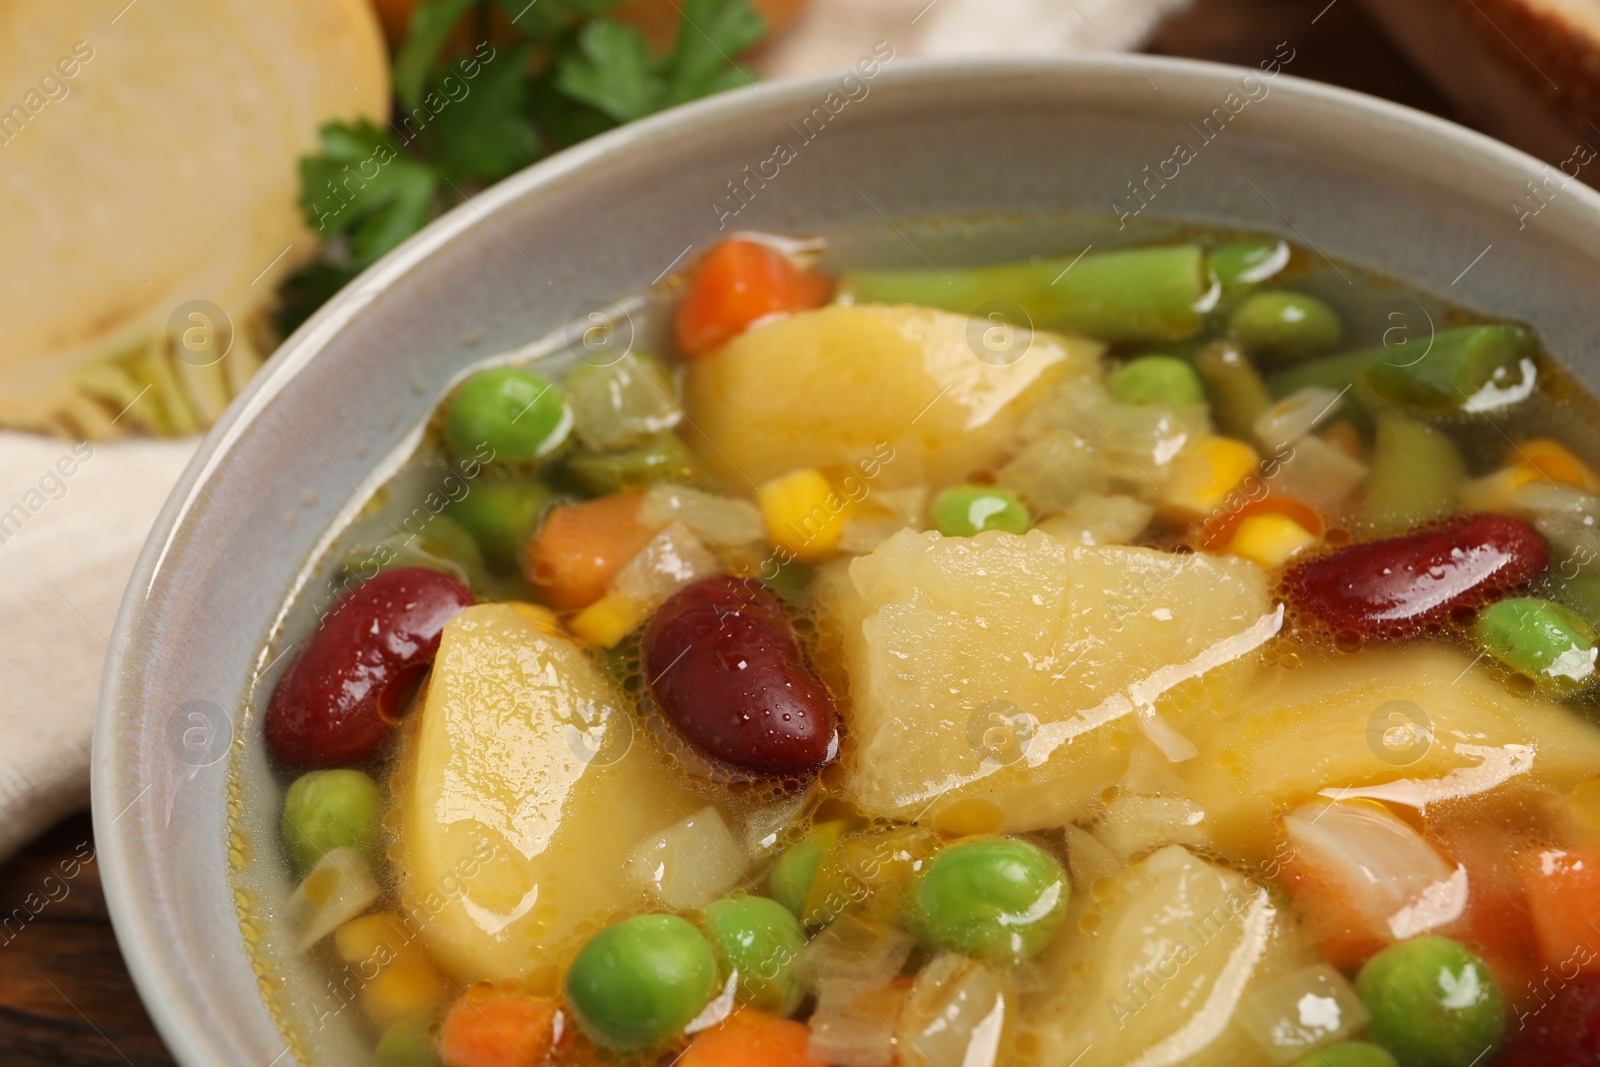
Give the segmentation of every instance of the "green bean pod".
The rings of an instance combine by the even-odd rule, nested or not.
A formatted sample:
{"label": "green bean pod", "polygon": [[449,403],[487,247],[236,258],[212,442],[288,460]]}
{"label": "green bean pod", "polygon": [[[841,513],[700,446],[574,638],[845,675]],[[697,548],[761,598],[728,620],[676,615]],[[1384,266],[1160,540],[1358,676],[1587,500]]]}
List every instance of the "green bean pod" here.
{"label": "green bean pod", "polygon": [[1216,424],[1226,434],[1246,440],[1254,440],[1254,423],[1272,405],[1273,399],[1259,373],[1239,348],[1229,342],[1216,342],[1202,350],[1195,359],[1195,367],[1205,385]]}
{"label": "green bean pod", "polygon": [[1423,523],[1448,515],[1456,509],[1459,492],[1466,475],[1465,462],[1451,440],[1439,431],[1395,413],[1387,411],[1378,417],[1370,468],[1362,497],[1366,519],[1381,536],[1403,533]]}
{"label": "green bean pod", "polygon": [[1536,337],[1525,327],[1507,324],[1466,326],[1437,332],[1426,347],[1413,343],[1376,352],[1376,358],[1357,375],[1360,383],[1379,398],[1428,411],[1477,413],[1501,410],[1529,396],[1536,382]]}
{"label": "green bean pod", "polygon": [[1018,306],[1035,327],[1064,330],[1108,341],[1153,342],[1183,340],[1196,334],[1204,323],[1201,308],[1211,284],[1198,245],[1173,245],[1119,250],[968,269],[917,271],[847,271],[839,280],[838,297],[841,301],[922,305],[971,315],[988,313],[991,307]]}
{"label": "green bean pod", "polygon": [[1310,361],[1272,374],[1265,379],[1273,398],[1279,399],[1311,386],[1326,388],[1341,392],[1353,385],[1358,374],[1367,368],[1377,357],[1377,351],[1364,349]]}
{"label": "green bean pod", "polygon": [[1220,288],[1220,305],[1231,305],[1262,283],[1281,273],[1291,258],[1291,249],[1285,241],[1250,241],[1220,246],[1209,253],[1206,261],[1208,272]]}

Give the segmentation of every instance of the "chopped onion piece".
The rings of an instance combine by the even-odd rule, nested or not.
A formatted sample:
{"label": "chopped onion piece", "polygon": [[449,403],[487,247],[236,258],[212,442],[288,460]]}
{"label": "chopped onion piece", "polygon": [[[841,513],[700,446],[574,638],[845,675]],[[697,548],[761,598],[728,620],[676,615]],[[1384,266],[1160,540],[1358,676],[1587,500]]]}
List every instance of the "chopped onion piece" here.
{"label": "chopped onion piece", "polygon": [[910,953],[915,940],[903,930],[847,910],[811,940],[797,960],[798,973],[809,988],[819,992],[828,982],[844,982],[863,993],[887,987],[899,973]]}
{"label": "chopped onion piece", "polygon": [[[577,436],[588,447],[602,452],[623,448],[675,427],[682,418],[672,377],[658,361],[628,350],[614,362],[602,366],[592,364],[579,366],[563,381]],[[585,343],[609,344],[614,325],[596,312],[582,337]]]}
{"label": "chopped onion piece", "polygon": [[1262,1049],[1275,1067],[1295,1063],[1315,1050],[1350,1038],[1371,1018],[1364,1005],[1340,972],[1328,963],[1318,963],[1262,988],[1253,987],[1240,1006],[1238,1019],[1242,1028]]}
{"label": "chopped onion piece", "polygon": [[927,510],[929,491],[926,486],[911,486],[899,488],[875,490],[870,497],[871,501],[904,521],[906,525],[920,529]]}
{"label": "chopped onion piece", "polygon": [[1119,795],[1107,808],[1097,829],[1100,837],[1107,846],[1124,856],[1134,858],[1166,845],[1177,844],[1201,850],[1210,849],[1212,842],[1204,823],[1204,812],[1188,798],[1138,795],[1124,793]]}
{"label": "chopped onion piece", "polygon": [[663,529],[620,570],[610,583],[609,592],[639,606],[645,615],[654,610],[680,589],[698,580],[718,573],[721,567],[705,546],[682,522],[672,522]]}
{"label": "chopped onion piece", "polygon": [[1091,546],[1131,544],[1146,529],[1154,514],[1154,507],[1130,496],[1089,493],[1080,497],[1059,514],[1040,522],[1039,528],[1052,535]]}
{"label": "chopped onion piece", "polygon": [[903,1006],[899,1027],[902,1038],[899,1054],[901,1067],[993,1067],[1000,1062],[1016,1009],[1013,994],[990,967],[959,955],[943,953],[920,970]]}
{"label": "chopped onion piece", "polygon": [[751,502],[676,484],[658,483],[645,492],[640,504],[639,521],[646,526],[664,526],[679,521],[708,545],[741,545],[760,540],[765,536],[765,525],[760,509]]}
{"label": "chopped onion piece", "polygon": [[716,808],[708,806],[659,833],[646,838],[631,851],[623,864],[627,875],[648,889],[661,904],[673,910],[683,910],[702,906],[726,891],[743,877],[747,862],[746,855]]}
{"label": "chopped onion piece", "polygon": [[997,473],[1001,484],[1016,491],[1036,513],[1049,513],[1063,510],[1084,494],[1103,491],[1106,481],[1096,449],[1085,437],[1070,429],[1052,428],[1034,438]]}
{"label": "chopped onion piece", "polygon": [[817,1005],[809,1021],[808,1053],[814,1060],[838,1067],[886,1067],[895,1060],[896,1033],[893,1021],[898,1014],[898,991],[883,989],[870,992],[860,990],[847,980],[832,979],[823,983],[817,992]]}
{"label": "chopped onion piece", "polygon": [[1334,512],[1366,478],[1369,467],[1318,436],[1307,434],[1293,443],[1291,454],[1280,460],[1271,481],[1274,491],[1309,505],[1325,515]]}
{"label": "chopped onion piece", "polygon": [[796,824],[815,799],[817,791],[815,784],[805,790],[761,805],[746,815],[741,826],[741,835],[745,852],[752,857],[759,859],[775,853],[790,843],[785,831]]}
{"label": "chopped onion piece", "polygon": [[379,898],[380,890],[367,859],[355,849],[340,847],[326,853],[288,899],[285,909],[290,923],[301,931],[296,947],[296,952],[305,952],[340,926],[364,913]]}
{"label": "chopped onion piece", "polygon": [[1256,419],[1253,428],[1257,439],[1268,453],[1275,453],[1309,435],[1317,425],[1331,416],[1338,407],[1343,394],[1334,390],[1316,386],[1308,386],[1281,399]]}
{"label": "chopped onion piece", "polygon": [[880,516],[847,519],[842,528],[837,547],[841,552],[850,555],[866,555],[901,530],[913,528],[909,523],[896,516]]}
{"label": "chopped onion piece", "polygon": [[1324,948],[1335,963],[1354,963],[1391,940],[1407,938],[1446,926],[1463,915],[1468,892],[1466,871],[1448,862],[1420,833],[1378,803],[1362,800],[1308,803],[1283,818],[1292,856],[1284,868],[1299,908],[1324,932]]}

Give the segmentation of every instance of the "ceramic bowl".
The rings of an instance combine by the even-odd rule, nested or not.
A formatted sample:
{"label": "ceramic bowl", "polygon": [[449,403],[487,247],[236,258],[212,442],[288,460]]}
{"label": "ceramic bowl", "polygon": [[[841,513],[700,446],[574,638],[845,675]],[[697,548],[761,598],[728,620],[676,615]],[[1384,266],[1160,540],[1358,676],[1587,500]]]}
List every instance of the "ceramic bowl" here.
{"label": "ceramic bowl", "polygon": [[[616,294],[641,291],[727,231],[874,232],[892,245],[901,219],[1093,215],[1107,245],[1154,220],[1275,232],[1343,265],[1371,269],[1485,314],[1534,323],[1550,351],[1592,389],[1600,384],[1592,306],[1600,285],[1600,196],[1508,147],[1423,114],[1295,77],[1291,46],[1251,68],[1124,57],[1007,62],[913,63],[881,53],[855,72],[740,90],[627,127],[555,156],[457,208],[358,278],[291,338],[205,440],[162,513],[136,567],[112,638],[94,744],[93,809],[102,875],[120,944],[147,1006],[175,1056],[188,1067],[266,1067],[295,1061],[360,1064],[354,1011],[314,1012],[316,971],[267,968],[278,989],[275,1012],[263,1000],[241,925],[233,864],[247,867],[252,912],[269,915],[291,888],[270,841],[279,791],[262,757],[259,707],[307,620],[283,613],[339,525],[382,478],[454,378],[473,363],[575,323]],[[900,252],[911,263],[958,246],[915,242]],[[262,833],[230,841],[229,810]]]}

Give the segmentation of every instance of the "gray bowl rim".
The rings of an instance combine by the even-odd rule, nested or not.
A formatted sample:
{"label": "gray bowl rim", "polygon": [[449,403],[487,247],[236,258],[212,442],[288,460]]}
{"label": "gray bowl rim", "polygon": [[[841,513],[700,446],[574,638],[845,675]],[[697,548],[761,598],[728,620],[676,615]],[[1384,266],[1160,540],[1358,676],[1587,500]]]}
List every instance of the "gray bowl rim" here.
{"label": "gray bowl rim", "polygon": [[[463,232],[505,206],[586,169],[603,166],[667,140],[767,111],[809,102],[835,84],[841,72],[835,71],[735,90],[628,124],[565,150],[502,181],[445,214],[359,276],[289,337],[256,376],[251,391],[235,401],[202,441],[162,509],[139,556],[118,613],[109,648],[116,650],[142,628],[144,597],[138,592],[175,579],[160,568],[169,548],[183,533],[186,515],[195,506],[218,459],[239,440],[243,429],[269,406],[271,397],[383,290]],[[100,874],[118,944],[147,1010],[176,1061],[190,1067],[220,1063],[206,1033],[208,1020],[196,1012],[174,954],[156,937],[137,889],[145,866],[135,840],[116,831],[118,786],[136,783],[141,769],[117,763],[119,727],[139,714],[119,685],[113,650],[104,671],[92,747],[91,806]],[[1167,74],[1225,92],[1251,67],[1141,54],[1003,59],[918,59],[901,61],[879,73],[879,85],[906,89],[925,84],[964,83],[982,87],[1053,74],[1091,75],[1136,86],[1148,75]],[[1536,179],[1548,168],[1540,160],[1468,128],[1407,106],[1282,72],[1275,77],[1273,92],[1301,107],[1321,105],[1364,118],[1387,137],[1410,137],[1411,148],[1432,153],[1450,150],[1477,157],[1480,169],[1504,178]],[[1568,205],[1600,223],[1600,193],[1577,181],[1564,192]],[[236,963],[248,966],[241,939]],[[259,1003],[243,1010],[266,1010]]]}

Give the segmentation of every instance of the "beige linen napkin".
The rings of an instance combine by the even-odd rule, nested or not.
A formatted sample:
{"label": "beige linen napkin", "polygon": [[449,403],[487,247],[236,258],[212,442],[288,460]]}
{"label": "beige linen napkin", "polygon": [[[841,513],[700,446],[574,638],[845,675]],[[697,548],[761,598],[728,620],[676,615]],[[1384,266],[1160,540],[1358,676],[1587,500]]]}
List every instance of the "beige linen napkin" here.
{"label": "beige linen napkin", "polygon": [[87,803],[90,738],[100,680],[114,619],[134,561],[165,498],[194,449],[196,440],[74,443],[34,435],[0,432],[0,859],[62,816]]}
{"label": "beige linen napkin", "polygon": [[[78,444],[0,431],[0,860],[55,820],[87,803],[90,737],[102,668],[117,608],[136,556],[159,509],[196,445],[194,440]],[[800,22],[765,54],[760,66],[768,79],[844,68],[855,63],[881,40],[892,45],[896,59],[921,55],[1028,54],[1136,49],[1164,15],[1187,0],[818,0]]]}

